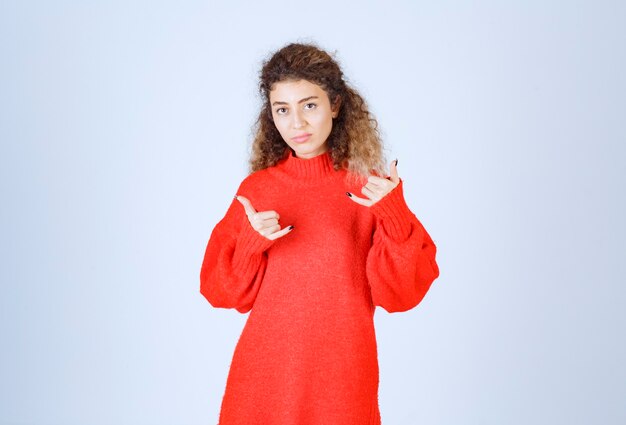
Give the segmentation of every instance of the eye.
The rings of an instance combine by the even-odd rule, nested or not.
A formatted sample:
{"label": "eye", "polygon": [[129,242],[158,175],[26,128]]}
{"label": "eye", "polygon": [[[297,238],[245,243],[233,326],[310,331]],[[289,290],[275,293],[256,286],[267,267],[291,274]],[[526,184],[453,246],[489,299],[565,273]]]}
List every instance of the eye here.
{"label": "eye", "polygon": [[279,108],[275,111],[280,114],[281,112],[279,111],[286,109],[283,107]]}
{"label": "eye", "polygon": [[[316,104],[314,103],[309,103],[305,105],[305,107],[309,105],[313,105],[311,106],[316,107]],[[310,109],[314,109],[312,108],[307,108]]]}

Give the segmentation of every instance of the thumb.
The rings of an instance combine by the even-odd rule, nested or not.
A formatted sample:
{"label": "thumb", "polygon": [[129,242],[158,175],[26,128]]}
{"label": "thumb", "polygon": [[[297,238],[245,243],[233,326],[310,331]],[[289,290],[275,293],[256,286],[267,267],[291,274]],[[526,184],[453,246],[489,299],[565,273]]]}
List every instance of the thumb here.
{"label": "thumb", "polygon": [[247,215],[249,215],[253,214],[257,212],[252,205],[249,199],[241,195],[235,195],[235,199],[237,199],[243,206]]}
{"label": "thumb", "polygon": [[399,177],[397,169],[397,164],[398,160],[397,159],[393,161],[392,160],[390,167],[390,177],[391,181],[395,183],[399,183]]}

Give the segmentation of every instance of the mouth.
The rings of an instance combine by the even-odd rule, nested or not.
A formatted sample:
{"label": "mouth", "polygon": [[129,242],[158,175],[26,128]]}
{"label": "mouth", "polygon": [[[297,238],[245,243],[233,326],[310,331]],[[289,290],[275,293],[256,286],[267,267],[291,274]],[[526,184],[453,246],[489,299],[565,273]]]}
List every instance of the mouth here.
{"label": "mouth", "polygon": [[307,133],[305,133],[298,136],[292,138],[293,141],[299,143],[305,142],[310,138],[311,134]]}

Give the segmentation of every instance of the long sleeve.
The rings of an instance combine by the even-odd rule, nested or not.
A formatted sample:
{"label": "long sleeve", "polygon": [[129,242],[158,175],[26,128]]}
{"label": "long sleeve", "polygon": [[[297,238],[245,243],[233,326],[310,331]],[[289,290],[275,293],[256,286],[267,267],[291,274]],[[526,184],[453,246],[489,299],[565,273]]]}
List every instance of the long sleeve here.
{"label": "long sleeve", "polygon": [[[206,249],[200,273],[200,291],[213,307],[228,308],[234,308],[241,313],[246,313],[251,310],[263,279],[267,264],[267,255],[266,251],[274,242],[255,231],[248,221],[243,205],[234,198],[225,215],[212,231]],[[247,196],[242,192],[237,193]]]}
{"label": "long sleeve", "polygon": [[371,291],[373,304],[382,307],[390,313],[406,311],[416,306],[423,298],[433,282],[439,275],[439,269],[436,260],[436,247],[430,236],[421,223],[408,207],[403,196],[403,183],[401,179],[399,184],[390,192],[369,208],[375,216],[376,222],[370,249],[366,261],[366,272]]}

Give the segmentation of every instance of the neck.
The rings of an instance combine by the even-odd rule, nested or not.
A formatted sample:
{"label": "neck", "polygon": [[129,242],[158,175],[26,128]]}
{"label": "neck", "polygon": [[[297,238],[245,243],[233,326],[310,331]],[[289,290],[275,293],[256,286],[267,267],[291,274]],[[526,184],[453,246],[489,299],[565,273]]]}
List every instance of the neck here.
{"label": "neck", "polygon": [[300,178],[318,178],[330,175],[335,172],[331,155],[330,154],[330,149],[312,158],[303,158],[295,156],[295,153],[290,147],[287,151],[285,159],[282,161],[282,165],[288,173]]}

